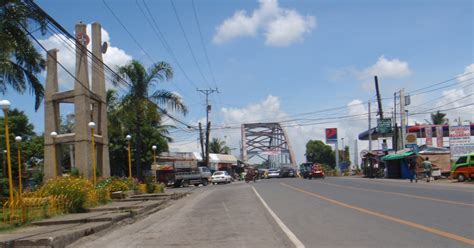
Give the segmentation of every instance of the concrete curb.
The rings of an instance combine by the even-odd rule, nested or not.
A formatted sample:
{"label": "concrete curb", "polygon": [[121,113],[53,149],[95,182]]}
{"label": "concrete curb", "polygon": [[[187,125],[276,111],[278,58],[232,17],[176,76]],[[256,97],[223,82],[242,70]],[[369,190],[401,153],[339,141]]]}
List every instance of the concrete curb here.
{"label": "concrete curb", "polygon": [[140,208],[133,207],[120,209],[114,208],[114,211],[118,210],[123,212],[109,212],[102,209],[105,213],[100,215],[100,211],[92,211],[92,213],[98,213],[98,215],[87,218],[69,219],[65,217],[64,220],[44,220],[36,223],[28,229],[24,228],[22,233],[20,228],[18,233],[7,233],[3,234],[3,241],[0,241],[0,248],[7,247],[65,247],[83,237],[88,236],[113,227],[114,225],[127,219],[138,219],[146,215],[149,215],[169,206],[169,200],[176,200],[184,197],[190,193],[175,193],[166,195],[164,200],[162,195],[158,196],[141,197],[142,199],[135,201],[140,201],[147,202],[156,201],[155,203],[147,204]]}

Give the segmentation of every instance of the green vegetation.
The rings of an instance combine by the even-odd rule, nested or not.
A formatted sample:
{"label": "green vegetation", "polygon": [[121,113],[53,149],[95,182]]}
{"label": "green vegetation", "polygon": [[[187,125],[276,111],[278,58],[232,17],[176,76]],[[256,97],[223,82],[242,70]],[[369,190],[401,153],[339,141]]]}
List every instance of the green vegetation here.
{"label": "green vegetation", "polygon": [[28,89],[35,95],[35,110],[38,109],[42,101],[44,94],[43,86],[37,77],[45,68],[45,61],[41,54],[36,49],[25,29],[38,26],[43,35],[46,33],[47,22],[38,12],[33,11],[19,0],[6,0],[0,2],[0,93],[6,94],[8,86],[19,93],[23,93]]}
{"label": "green vegetation", "polygon": [[322,164],[327,165],[332,169],[334,169],[336,164],[335,161],[335,154],[331,146],[324,144],[322,141],[318,140],[311,140],[307,142],[306,147],[306,151],[305,155],[308,162],[318,163]]}
{"label": "green vegetation", "polygon": [[230,154],[231,149],[226,145],[225,141],[218,138],[212,138],[211,142],[209,144],[209,149],[210,153],[225,154]]}
{"label": "green vegetation", "polygon": [[[173,71],[170,65],[165,62],[160,62],[153,65],[147,71],[139,61],[133,61],[128,64],[119,68],[118,73],[121,77],[127,79],[131,84],[128,89],[128,93],[120,97],[114,92],[109,91],[107,96],[110,144],[114,144],[110,148],[112,172],[117,175],[125,175],[128,170],[126,165],[127,157],[123,147],[126,143],[125,136],[129,133],[132,137],[132,141],[134,150],[133,161],[138,171],[134,173],[140,179],[144,180],[143,170],[151,165],[152,153],[151,149],[152,144],[157,146],[157,152],[167,151],[168,147],[167,142],[171,140],[167,135],[170,126],[162,126],[158,105],[161,105],[161,110],[168,109],[182,113],[187,113],[187,109],[180,96],[168,91],[161,89],[156,89],[156,84],[165,81],[170,80],[173,76]],[[121,78],[115,78],[114,83],[119,84]]]}

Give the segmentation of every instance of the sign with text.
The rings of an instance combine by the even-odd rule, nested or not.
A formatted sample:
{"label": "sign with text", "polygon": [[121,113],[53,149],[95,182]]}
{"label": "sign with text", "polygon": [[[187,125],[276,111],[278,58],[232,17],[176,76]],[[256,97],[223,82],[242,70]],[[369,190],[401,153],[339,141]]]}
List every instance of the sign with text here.
{"label": "sign with text", "polygon": [[338,138],[337,135],[337,128],[326,128],[325,132],[326,134],[326,143],[336,143]]}
{"label": "sign with text", "polygon": [[378,119],[377,122],[377,132],[381,134],[383,134],[390,133],[392,130],[392,122],[391,118],[386,118],[382,119]]}
{"label": "sign with text", "polygon": [[443,146],[443,126],[441,125],[437,125],[436,128],[437,145],[437,147],[438,147],[442,148]]}
{"label": "sign with text", "polygon": [[415,133],[409,133],[405,134],[405,144],[417,144],[417,134]]}
{"label": "sign with text", "polygon": [[432,136],[432,129],[431,125],[426,125],[424,129],[425,129],[425,136],[426,140],[425,144],[428,146],[432,146],[433,145]]}
{"label": "sign with text", "polygon": [[449,139],[451,154],[451,159],[453,160],[457,160],[461,155],[472,152],[474,151],[474,144],[471,140],[470,131],[470,126],[466,125],[467,126],[450,126],[449,129]]}

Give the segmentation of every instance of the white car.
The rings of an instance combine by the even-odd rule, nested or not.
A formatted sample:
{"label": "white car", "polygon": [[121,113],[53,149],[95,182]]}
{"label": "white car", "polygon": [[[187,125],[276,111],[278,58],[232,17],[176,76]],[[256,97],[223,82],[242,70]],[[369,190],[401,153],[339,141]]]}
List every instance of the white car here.
{"label": "white car", "polygon": [[215,171],[211,177],[210,182],[214,184],[219,183],[224,183],[226,184],[232,182],[232,178],[228,173],[227,171]]}
{"label": "white car", "polygon": [[268,172],[268,178],[276,178],[280,177],[280,170],[278,169],[270,169]]}

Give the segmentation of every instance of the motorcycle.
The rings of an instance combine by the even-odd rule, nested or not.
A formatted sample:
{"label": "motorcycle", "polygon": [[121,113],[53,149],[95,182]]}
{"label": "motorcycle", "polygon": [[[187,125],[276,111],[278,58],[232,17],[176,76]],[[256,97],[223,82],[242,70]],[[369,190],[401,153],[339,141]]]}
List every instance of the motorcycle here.
{"label": "motorcycle", "polygon": [[255,182],[257,178],[257,173],[254,173],[256,172],[252,170],[252,171],[247,172],[247,174],[245,176],[245,182],[247,183],[251,181],[254,181]]}

